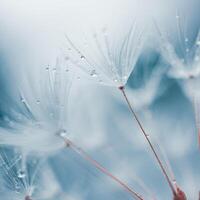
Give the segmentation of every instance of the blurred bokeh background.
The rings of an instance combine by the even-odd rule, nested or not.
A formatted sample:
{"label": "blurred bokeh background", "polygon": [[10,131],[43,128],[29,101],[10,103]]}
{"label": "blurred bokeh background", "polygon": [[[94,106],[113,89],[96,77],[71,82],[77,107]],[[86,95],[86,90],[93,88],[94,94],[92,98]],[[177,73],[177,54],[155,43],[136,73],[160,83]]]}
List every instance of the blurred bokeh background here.
{"label": "blurred bokeh background", "polygon": [[[184,91],[179,80],[168,75],[169,66],[163,59],[159,49],[158,34],[154,25],[154,21],[163,29],[168,30],[172,37],[176,34],[175,23],[177,13],[187,21],[186,32],[193,37],[197,34],[200,24],[200,0],[154,0],[150,1],[138,0],[54,0],[0,0],[0,104],[1,126],[4,126],[3,120],[9,113],[9,107],[15,105],[16,86],[24,75],[23,70],[30,74],[36,69],[55,64],[57,57],[65,46],[65,34],[69,34],[78,39],[82,38],[83,30],[85,34],[105,27],[113,31],[113,38],[117,38],[118,34],[124,27],[129,26],[136,18],[138,24],[145,29],[145,45],[137,64],[127,83],[127,93],[141,120],[152,137],[156,139],[169,159],[178,183],[187,194],[188,199],[198,199],[198,192],[200,188],[200,165],[197,134],[193,104],[191,100]],[[84,76],[79,78],[75,75],[69,96],[68,115],[67,125],[69,136],[75,143],[82,147],[112,172],[134,187],[140,189],[136,183],[140,182],[144,184],[157,199],[167,200],[171,199],[171,193],[146,143],[141,135],[137,125],[133,120],[122,96],[116,88],[95,84]],[[54,180],[59,192],[48,199],[79,200],[124,200],[132,199],[124,191],[70,150],[64,150],[48,158],[48,164],[52,171]],[[44,175],[47,170],[43,170]]]}

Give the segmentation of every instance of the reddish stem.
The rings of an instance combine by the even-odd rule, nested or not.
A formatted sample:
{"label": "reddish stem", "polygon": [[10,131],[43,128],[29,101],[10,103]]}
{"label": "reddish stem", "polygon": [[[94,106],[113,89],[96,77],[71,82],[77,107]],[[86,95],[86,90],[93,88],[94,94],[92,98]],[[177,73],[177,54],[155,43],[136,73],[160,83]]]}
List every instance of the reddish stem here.
{"label": "reddish stem", "polygon": [[141,195],[131,189],[128,185],[123,182],[118,178],[111,173],[104,167],[98,162],[95,160],[88,154],[82,149],[74,144],[73,142],[68,139],[64,138],[64,140],[66,144],[67,147],[69,147],[84,158],[84,159],[88,161],[100,171],[104,174],[109,177],[114,181],[125,189],[134,199],[139,200],[144,200]]}
{"label": "reddish stem", "polygon": [[125,92],[124,87],[125,86],[123,86],[119,87],[119,88],[123,95],[130,110],[134,118],[139,126],[140,129],[142,133],[149,145],[160,167],[162,172],[168,183],[170,188],[171,188],[173,195],[175,196],[177,192],[170,179],[167,173],[167,172],[164,167],[161,160],[160,159],[152,143],[143,127],[132,106]]}
{"label": "reddish stem", "polygon": [[179,188],[177,188],[177,191],[175,195],[174,196],[173,200],[187,200],[186,197],[185,193]]}

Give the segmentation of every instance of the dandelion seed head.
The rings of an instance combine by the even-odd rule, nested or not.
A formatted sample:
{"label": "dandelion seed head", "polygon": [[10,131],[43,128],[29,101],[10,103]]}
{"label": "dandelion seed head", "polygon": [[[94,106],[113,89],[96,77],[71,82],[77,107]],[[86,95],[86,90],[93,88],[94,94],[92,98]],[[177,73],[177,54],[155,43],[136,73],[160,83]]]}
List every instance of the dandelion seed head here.
{"label": "dandelion seed head", "polygon": [[180,85],[185,93],[191,100],[194,95],[200,96],[199,90],[197,88],[196,84],[199,84],[200,74],[200,62],[199,58],[200,54],[200,49],[198,44],[200,36],[200,31],[196,33],[196,38],[192,38],[189,34],[186,36],[188,30],[185,24],[184,18],[179,16],[176,22],[176,30],[175,35],[169,35],[164,31],[159,28],[160,40],[160,44],[163,56],[166,62],[168,62],[171,66],[171,67],[168,73],[169,76],[175,78],[179,81]]}
{"label": "dandelion seed head", "polygon": [[[29,157],[25,156],[18,151],[14,151],[10,148],[0,147],[0,174],[1,186],[0,193],[1,197],[7,200],[26,200],[43,199],[47,199],[52,197],[58,192],[59,188],[55,181],[55,178],[47,163],[35,157]],[[45,169],[45,173],[43,172]]]}
{"label": "dandelion seed head", "polygon": [[106,85],[118,87],[122,85],[125,85],[133,69],[140,54],[142,46],[142,42],[143,34],[141,29],[135,23],[127,31],[125,30],[120,34],[113,36],[110,31],[108,27],[104,27],[99,31],[92,34],[92,38],[89,34],[84,36],[84,40],[76,43],[70,37],[66,36],[67,42],[67,46],[71,46],[65,49],[71,49],[71,51],[67,53],[72,66],[77,67],[83,71],[91,77],[93,81]]}
{"label": "dandelion seed head", "polygon": [[58,130],[67,130],[67,106],[70,84],[70,73],[65,73],[66,65],[67,65],[65,59],[57,59],[56,65],[52,67],[49,64],[47,72],[45,68],[40,68],[34,74],[31,70],[26,73],[22,73],[20,78],[18,87],[20,88],[18,97],[19,101],[15,100],[15,105],[11,107],[12,119],[7,118],[8,128],[2,128],[0,132],[0,144],[19,147],[27,153],[46,154],[52,153],[57,151],[64,147],[65,144],[58,134],[57,135]]}

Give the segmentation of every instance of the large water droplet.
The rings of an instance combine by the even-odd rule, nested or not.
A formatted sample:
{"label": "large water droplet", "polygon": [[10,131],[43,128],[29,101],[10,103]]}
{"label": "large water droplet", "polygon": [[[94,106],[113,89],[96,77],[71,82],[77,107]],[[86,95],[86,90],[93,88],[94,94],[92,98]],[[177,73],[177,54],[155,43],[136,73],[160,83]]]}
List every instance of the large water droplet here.
{"label": "large water droplet", "polygon": [[17,175],[19,179],[20,178],[22,179],[25,178],[26,175],[24,170],[19,170]]}
{"label": "large water droplet", "polygon": [[61,138],[66,138],[67,136],[67,131],[65,129],[61,129],[60,131],[59,129],[59,136],[63,137]]}
{"label": "large water droplet", "polygon": [[97,74],[95,70],[92,70],[90,74],[92,77],[97,77]]}
{"label": "large water droplet", "polygon": [[82,56],[79,58],[84,59],[85,59],[85,56],[84,55],[80,55]]}

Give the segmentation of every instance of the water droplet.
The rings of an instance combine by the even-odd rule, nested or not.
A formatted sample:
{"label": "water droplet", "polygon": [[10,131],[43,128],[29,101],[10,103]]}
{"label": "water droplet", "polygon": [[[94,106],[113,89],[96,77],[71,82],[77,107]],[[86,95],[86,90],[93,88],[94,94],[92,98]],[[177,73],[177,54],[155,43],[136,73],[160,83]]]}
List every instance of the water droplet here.
{"label": "water droplet", "polygon": [[77,77],[78,80],[80,80],[80,77]]}
{"label": "water droplet", "polygon": [[92,77],[97,77],[97,74],[95,70],[92,70],[90,74]]}
{"label": "water droplet", "polygon": [[40,104],[40,100],[37,100],[36,103],[39,104]]}
{"label": "water droplet", "polygon": [[178,15],[176,15],[176,19],[179,19],[181,17]]}
{"label": "water droplet", "polygon": [[63,137],[61,138],[66,138],[67,136],[67,131],[65,129],[61,129],[60,131],[59,129],[59,136]]}
{"label": "water droplet", "polygon": [[69,69],[65,69],[66,72],[69,72]]}
{"label": "water droplet", "polygon": [[188,38],[185,38],[185,42],[188,42],[189,41]]}
{"label": "water droplet", "polygon": [[85,56],[84,55],[80,55],[82,56],[79,58],[84,59],[85,59]]}
{"label": "water droplet", "polygon": [[22,179],[25,178],[26,174],[25,175],[25,171],[21,170],[19,170],[17,175],[19,179],[20,178]]}
{"label": "water droplet", "polygon": [[189,52],[190,51],[189,48],[186,48],[186,52]]}
{"label": "water droplet", "polygon": [[116,78],[115,77],[114,82],[118,82],[118,79]]}
{"label": "water droplet", "polygon": [[175,186],[176,184],[176,180],[174,178],[172,181]]}
{"label": "water droplet", "polygon": [[45,71],[49,71],[49,67],[44,68],[47,70]]}

